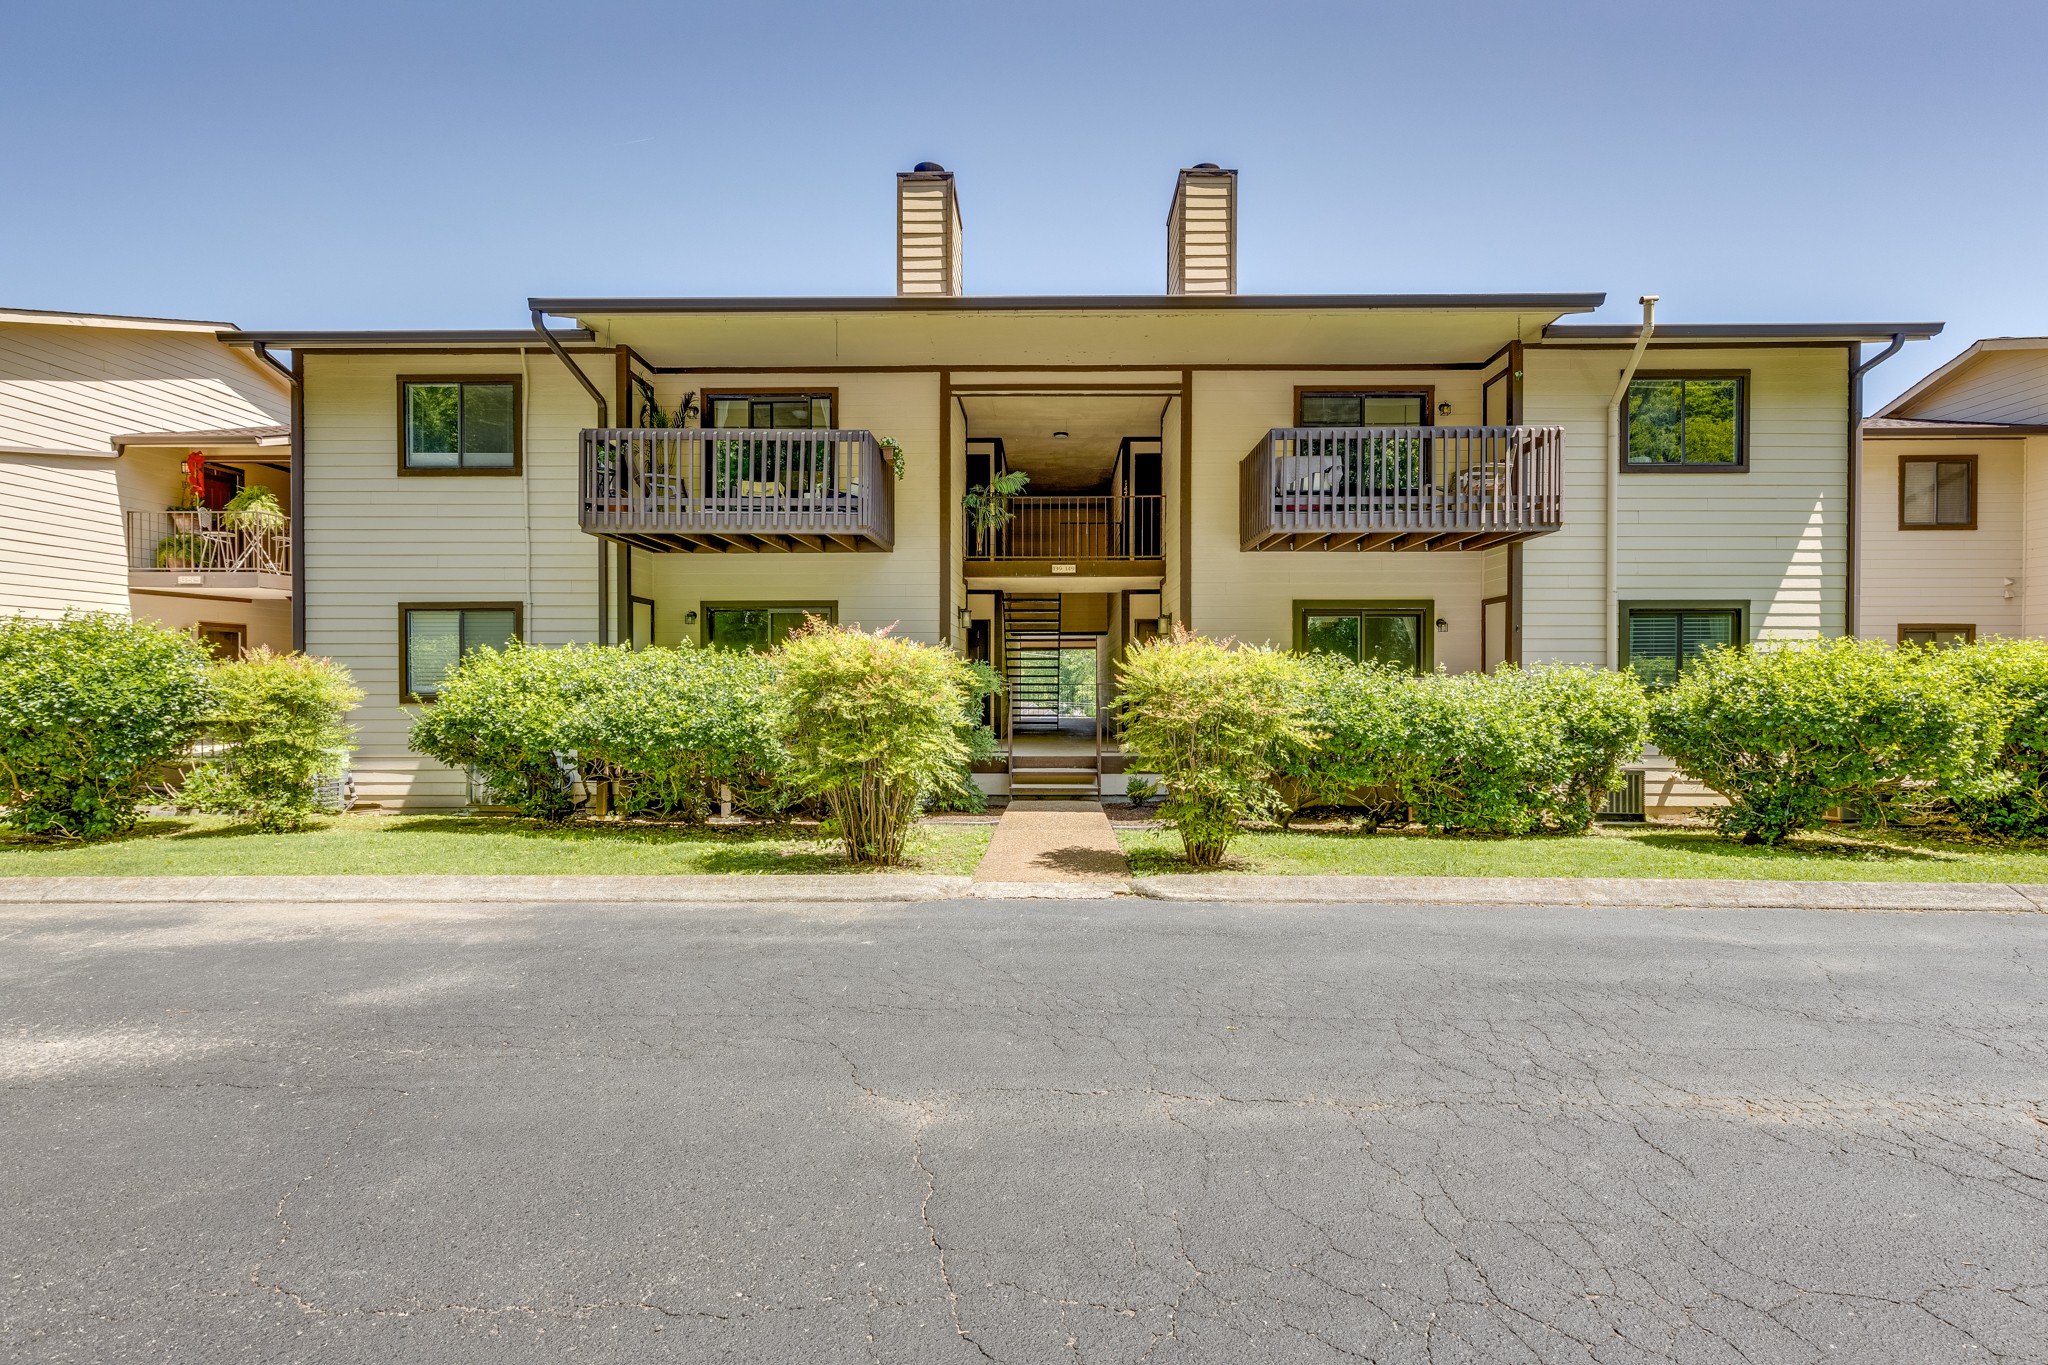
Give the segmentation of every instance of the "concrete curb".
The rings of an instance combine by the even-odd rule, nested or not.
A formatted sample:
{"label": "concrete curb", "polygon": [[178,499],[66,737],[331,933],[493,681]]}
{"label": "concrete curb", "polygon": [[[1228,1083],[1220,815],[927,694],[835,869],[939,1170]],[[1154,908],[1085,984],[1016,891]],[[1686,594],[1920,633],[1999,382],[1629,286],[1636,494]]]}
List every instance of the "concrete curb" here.
{"label": "concrete curb", "polygon": [[874,902],[895,903],[954,899],[968,895],[969,879],[964,876],[878,873],[831,875],[795,874],[734,874],[579,876],[479,875],[367,875],[283,877],[0,877],[0,904],[135,903],[345,903],[424,902],[534,903],[585,901],[657,903]]}
{"label": "concrete curb", "polygon": [[1078,882],[974,880],[966,894],[977,899],[1016,900],[1020,899],[1085,900],[1113,899],[1131,894],[1131,884],[1123,881]]}
{"label": "concrete curb", "polygon": [[2038,913],[2048,908],[2048,886],[1987,883],[1773,881],[1755,880],[1309,876],[1267,876],[1224,873],[1141,878],[1131,883],[1134,894],[1155,900],[1192,903],[1247,902],[1358,904],[1531,905],[1667,908],[1994,911]]}

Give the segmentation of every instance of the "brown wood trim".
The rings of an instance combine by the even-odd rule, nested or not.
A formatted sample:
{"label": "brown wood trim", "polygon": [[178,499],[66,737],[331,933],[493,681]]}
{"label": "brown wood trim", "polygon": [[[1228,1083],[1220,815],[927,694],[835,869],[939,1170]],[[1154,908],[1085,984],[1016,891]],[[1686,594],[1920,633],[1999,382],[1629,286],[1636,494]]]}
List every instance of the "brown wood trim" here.
{"label": "brown wood trim", "polygon": [[[1847,341],[1839,339],[1804,341],[1759,341],[1755,342],[1666,340],[1653,339],[1646,349],[1653,351],[1659,350],[1682,351],[1804,349],[1824,349],[1860,345],[1861,341]],[[1571,351],[1632,351],[1636,345],[1633,340],[1610,342],[1539,341],[1524,343],[1528,349]]]}
{"label": "brown wood trim", "polygon": [[[1898,530],[1914,532],[1935,531],[1940,532],[1973,531],[1978,529],[1979,458],[1974,451],[1950,454],[1930,455],[1907,455],[1898,457],[1897,491],[1898,495]],[[1969,514],[1967,523],[1908,524],[1905,519],[1905,500],[1904,477],[1907,464],[1966,463],[1969,468],[1968,492]]]}
{"label": "brown wood trim", "polygon": [[615,419],[621,427],[631,427],[633,423],[631,357],[629,348],[621,344],[615,350]]}
{"label": "brown wood trim", "polygon": [[1128,396],[1175,395],[1181,391],[1178,385],[1165,381],[1150,383],[1131,383],[1001,384],[955,384],[950,387],[957,394],[975,396],[1035,395],[1040,396],[1087,396],[1119,394]]}
{"label": "brown wood trim", "polygon": [[1949,623],[1910,623],[1902,622],[1897,625],[1895,644],[1904,645],[1906,631],[1960,632],[1964,634],[1966,643],[1975,643],[1975,624]]}
{"label": "brown wood trim", "polygon": [[935,373],[946,369],[977,374],[1025,373],[1210,372],[1296,372],[1304,374],[1374,372],[1473,371],[1487,369],[1493,361],[1368,363],[1362,362],[1283,362],[1183,364],[1177,362],[1072,364],[1013,364],[985,363],[845,365],[839,364],[787,365],[728,365],[673,366],[645,365],[653,373],[664,375],[830,374],[898,373]]}
{"label": "brown wood trim", "polygon": [[791,395],[829,398],[832,409],[832,429],[847,429],[841,407],[840,389],[835,386],[745,386],[713,389],[708,387],[699,394],[700,412],[698,419],[700,426],[708,429],[714,400],[761,396],[786,396]]}
{"label": "brown wood trim", "polygon": [[[518,477],[523,474],[524,380],[520,374],[401,374],[396,376],[396,473],[401,477]],[[408,444],[405,393],[407,384],[511,384],[513,392],[513,462],[509,468],[414,468],[407,465]],[[295,564],[298,557],[294,546]]]}
{"label": "brown wood trim", "polygon": [[[1486,625],[1487,617],[1487,608],[1495,604],[1500,604],[1503,608],[1503,631],[1507,630],[1507,619],[1511,614],[1509,606],[1511,599],[1510,593],[1484,598],[1480,602],[1481,610],[1479,616],[1480,656],[1480,669],[1482,673],[1487,671],[1488,647],[1489,639]],[[1503,655],[1503,664],[1509,662],[1505,649]]]}
{"label": "brown wood trim", "polygon": [[[306,353],[324,355],[469,355],[480,354],[514,356],[523,353],[530,355],[552,355],[552,350],[543,343],[529,345],[509,343],[495,345],[456,346],[308,347]],[[569,354],[610,355],[613,348],[604,346],[564,344],[563,350]]]}
{"label": "brown wood trim", "polygon": [[1523,628],[1523,608],[1525,584],[1525,569],[1522,543],[1518,541],[1508,544],[1508,614],[1505,659],[1519,667],[1523,662],[1522,636]]}
{"label": "brown wood trim", "polygon": [[[1095,578],[1163,578],[1165,566],[1164,558],[1138,559],[1094,559],[1077,557],[1073,559],[993,560],[967,560],[963,566],[968,579],[1044,578],[1048,586],[1058,587],[1072,579]],[[1054,575],[1051,568],[1056,564],[1073,564],[1076,573]],[[1130,591],[1153,592],[1159,589],[1141,588]],[[989,589],[970,589],[977,592],[994,591]]]}
{"label": "brown wood trim", "polygon": [[1180,530],[1180,568],[1181,588],[1177,619],[1185,627],[1192,629],[1193,499],[1192,494],[1193,464],[1193,405],[1194,370],[1183,370],[1180,418],[1180,473],[1177,499]]}
{"label": "brown wood trim", "polygon": [[1619,423],[1618,459],[1621,472],[1636,474],[1678,473],[1687,474],[1746,473],[1750,470],[1749,451],[1750,416],[1753,394],[1753,375],[1749,369],[1710,370],[1702,369],[1638,370],[1631,378],[1631,382],[1642,380],[1736,379],[1742,382],[1737,415],[1736,460],[1729,464],[1657,464],[1633,465],[1629,463],[1627,397],[1624,393]]}
{"label": "brown wood trim", "polygon": [[405,686],[409,673],[409,654],[407,641],[406,618],[408,612],[418,610],[511,610],[514,615],[514,639],[524,641],[524,603],[515,601],[451,601],[447,602],[415,601],[397,604],[398,660],[397,680],[400,704],[429,704],[434,698],[410,694]]}
{"label": "brown wood trim", "polygon": [[939,548],[938,637],[951,644],[956,633],[952,615],[953,532],[958,516],[952,488],[953,443],[952,426],[954,402],[950,370],[939,374],[938,414],[939,418]]}
{"label": "brown wood trim", "polygon": [[1295,427],[1301,426],[1301,402],[1304,394],[1321,393],[1354,394],[1376,396],[1411,396],[1419,394],[1424,398],[1422,425],[1435,426],[1435,385],[1422,385],[1376,388],[1336,385],[1294,385],[1292,410]]}
{"label": "brown wood trim", "polygon": [[292,384],[290,394],[290,485],[288,496],[292,557],[291,642],[294,652],[305,652],[307,644],[305,526],[305,463],[306,441],[305,394],[306,377],[305,351],[294,351],[291,356]]}

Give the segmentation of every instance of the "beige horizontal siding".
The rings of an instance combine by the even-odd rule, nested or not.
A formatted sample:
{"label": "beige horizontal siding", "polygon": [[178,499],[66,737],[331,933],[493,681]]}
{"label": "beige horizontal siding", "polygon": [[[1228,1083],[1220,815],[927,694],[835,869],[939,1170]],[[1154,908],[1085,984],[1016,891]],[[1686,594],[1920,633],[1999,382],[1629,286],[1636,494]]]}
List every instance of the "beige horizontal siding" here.
{"label": "beige horizontal siding", "polygon": [[2048,422],[2048,350],[1985,351],[1940,384],[1901,408],[1894,416],[1944,420],[2036,424]]}
{"label": "beige horizontal siding", "polygon": [[[1846,577],[1847,416],[1845,356],[1838,348],[1651,352],[1644,370],[1750,371],[1748,469],[1741,472],[1622,472],[1617,483],[1618,600],[1740,601],[1750,606],[1752,629],[1761,639],[1836,634],[1843,630]],[[1625,356],[1623,352],[1541,348],[1526,355],[1526,421],[1566,426],[1564,529],[1528,542],[1524,553],[1523,655],[1526,661],[1553,659],[1596,664],[1607,658],[1609,626],[1604,593],[1604,522],[1607,403]]]}
{"label": "beige horizontal siding", "polygon": [[[1864,442],[1862,565],[1858,630],[1865,637],[1893,641],[1900,623],[1972,625],[1980,636],[2021,634],[2023,628],[2026,492],[2024,442],[2018,439],[1961,442],[1954,440],[1903,440],[1884,438]],[[1977,530],[1904,530],[1899,527],[1900,460],[1907,455],[1977,455]],[[2004,579],[2015,580],[2008,598]]]}
{"label": "beige horizontal siding", "polygon": [[125,612],[128,608],[127,575],[116,471],[112,463],[57,456],[0,455],[0,578],[0,615],[58,616],[68,609]]}
{"label": "beige horizontal siding", "polygon": [[288,420],[289,400],[284,381],[257,368],[258,363],[202,333],[0,323],[0,449],[80,451],[112,457],[111,436],[144,431],[204,430],[280,424]]}

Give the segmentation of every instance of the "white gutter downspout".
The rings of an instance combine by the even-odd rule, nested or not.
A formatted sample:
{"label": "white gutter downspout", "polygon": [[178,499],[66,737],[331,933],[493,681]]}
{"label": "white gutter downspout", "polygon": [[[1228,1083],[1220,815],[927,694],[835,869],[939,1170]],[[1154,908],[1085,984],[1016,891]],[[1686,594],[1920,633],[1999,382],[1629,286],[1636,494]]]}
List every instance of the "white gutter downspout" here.
{"label": "white gutter downspout", "polygon": [[1610,669],[1619,669],[1620,627],[1618,615],[1618,511],[1619,471],[1621,456],[1621,412],[1628,389],[1654,331],[1654,310],[1660,296],[1646,295],[1638,299],[1643,308],[1643,319],[1637,343],[1620,375],[1608,408],[1607,423],[1604,571],[1605,605],[1604,609],[1606,666]]}

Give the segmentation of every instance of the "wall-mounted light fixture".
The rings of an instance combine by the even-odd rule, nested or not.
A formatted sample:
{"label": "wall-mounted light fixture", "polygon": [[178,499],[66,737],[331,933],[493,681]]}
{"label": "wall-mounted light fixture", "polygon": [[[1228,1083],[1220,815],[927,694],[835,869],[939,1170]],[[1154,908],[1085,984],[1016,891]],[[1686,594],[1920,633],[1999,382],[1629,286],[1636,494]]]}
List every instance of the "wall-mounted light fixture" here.
{"label": "wall-mounted light fixture", "polygon": [[1450,413],[1452,405],[1447,401],[1442,401],[1438,403],[1436,411],[1439,416],[1446,416]]}
{"label": "wall-mounted light fixture", "polygon": [[695,625],[698,620],[698,612],[693,610],[685,613],[683,622],[687,625]]}
{"label": "wall-mounted light fixture", "polygon": [[956,608],[956,619],[962,628],[968,627],[972,619],[972,612],[970,608],[964,605]]}
{"label": "wall-mounted light fixture", "polygon": [[1435,620],[1435,630],[1439,633],[1447,633],[1449,629],[1449,625],[1446,619],[1440,617]]}
{"label": "wall-mounted light fixture", "polygon": [[1064,440],[1069,438],[1069,433],[1064,430],[1058,430],[1052,433],[1054,439]]}

